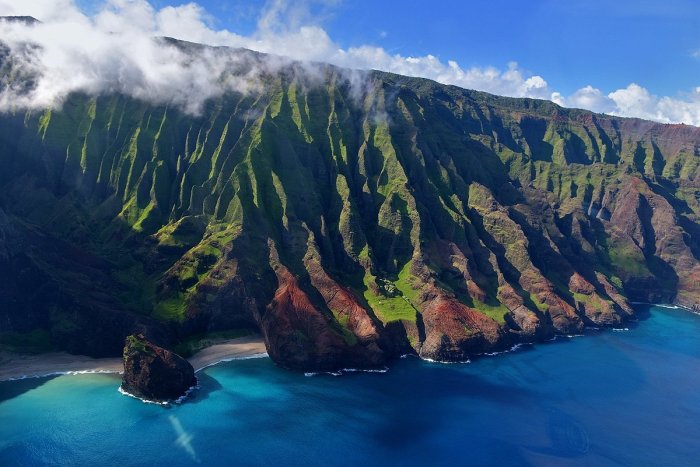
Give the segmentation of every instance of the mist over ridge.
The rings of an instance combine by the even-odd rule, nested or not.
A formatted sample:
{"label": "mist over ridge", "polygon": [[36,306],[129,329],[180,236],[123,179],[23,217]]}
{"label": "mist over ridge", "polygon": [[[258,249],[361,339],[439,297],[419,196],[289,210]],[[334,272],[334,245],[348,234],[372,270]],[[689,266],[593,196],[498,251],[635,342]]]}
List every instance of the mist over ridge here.
{"label": "mist over ridge", "polygon": [[[303,63],[311,62],[328,63],[347,69],[358,70],[377,69],[409,76],[425,77],[446,84],[508,96],[547,99],[565,107],[580,108],[616,115],[642,118],[667,123],[700,124],[700,92],[696,88],[677,96],[657,96],[635,82],[607,93],[592,85],[585,86],[568,95],[553,89],[544,77],[524,70],[515,62],[509,62],[504,70],[490,66],[465,68],[453,60],[444,61],[433,55],[415,56],[391,53],[381,47],[365,44],[343,48],[336,43],[310,13],[309,2],[271,1],[260,11],[255,31],[247,35],[213,27],[213,22],[204,8],[195,3],[156,8],[146,0],[112,0],[96,3],[89,14],[82,11],[73,0],[38,0],[28,5],[20,0],[4,0],[0,5],[0,14],[15,15],[32,14],[43,22],[30,28],[24,24],[3,22],[0,26],[0,37],[12,51],[17,66],[39,77],[33,94],[15,95],[17,90],[4,85],[0,95],[0,109],[11,105],[37,108],[59,105],[68,93],[78,91],[90,93],[119,92],[161,103],[173,103],[196,113],[204,100],[231,90],[246,91],[253,87],[256,76],[267,68],[276,69],[276,63],[263,63],[263,69],[250,69],[250,76],[232,76],[225,61],[237,62],[235,57],[223,60],[202,55],[193,60],[151,41],[155,37],[171,37],[197,43],[248,49],[290,58]],[[27,50],[28,44],[38,45],[32,52]]]}

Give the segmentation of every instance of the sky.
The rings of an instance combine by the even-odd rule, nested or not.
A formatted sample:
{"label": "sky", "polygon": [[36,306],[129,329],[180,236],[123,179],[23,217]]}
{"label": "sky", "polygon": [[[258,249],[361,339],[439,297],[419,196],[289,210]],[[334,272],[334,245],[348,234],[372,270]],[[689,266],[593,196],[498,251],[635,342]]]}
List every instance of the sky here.
{"label": "sky", "polygon": [[353,0],[271,0],[182,2],[178,0],[0,0],[0,14],[29,14],[47,22],[68,23],[79,20],[101,34],[117,32],[132,34],[137,28],[140,35],[166,35],[214,45],[228,45],[290,56],[297,59],[321,61],[358,69],[380,69],[510,96],[545,98],[568,107],[577,107],[618,115],[646,118],[662,122],[700,125],[700,2],[692,0],[531,0],[525,1],[503,0],[387,1]]}

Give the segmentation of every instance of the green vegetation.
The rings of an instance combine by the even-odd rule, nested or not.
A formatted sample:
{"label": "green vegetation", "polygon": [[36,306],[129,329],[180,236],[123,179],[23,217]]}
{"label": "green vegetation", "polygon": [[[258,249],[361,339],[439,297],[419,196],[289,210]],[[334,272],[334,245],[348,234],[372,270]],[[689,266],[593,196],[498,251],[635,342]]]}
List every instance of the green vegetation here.
{"label": "green vegetation", "polygon": [[[550,282],[556,285],[553,295],[602,309],[607,296],[600,284],[592,295],[572,294],[565,284],[574,269],[589,279],[602,272],[620,290],[633,283],[659,283],[671,297],[678,287],[699,287],[690,280],[673,282],[673,275],[688,277],[679,265],[696,265],[700,194],[694,181],[700,179],[697,131],[659,126],[643,132],[626,120],[558,107],[549,102],[504,98],[374,71],[360,100],[342,73],[330,67],[312,79],[296,68],[262,78],[259,92],[244,95],[234,92],[207,102],[201,115],[190,115],[173,105],[167,108],[120,96],[70,96],[61,109],[0,115],[0,165],[8,169],[0,177],[0,206],[27,241],[4,266],[19,264],[34,272],[37,290],[59,289],[49,299],[78,308],[50,308],[51,335],[76,336],[91,322],[93,310],[119,310],[138,320],[147,315],[178,329],[190,329],[186,320],[230,309],[258,309],[263,316],[275,292],[275,267],[284,266],[303,282],[320,269],[343,286],[350,286],[381,322],[417,321],[420,312],[435,296],[433,285],[503,325],[508,312],[497,286],[506,284],[522,297],[526,307],[545,314],[549,307],[540,301]],[[21,336],[3,335],[3,346],[26,340],[31,349],[48,345],[48,332]],[[184,354],[192,353],[220,335],[192,336],[177,348]],[[333,327],[352,346],[358,339],[348,330],[347,316],[336,312]],[[302,285],[323,311],[325,294],[306,283]],[[651,231],[662,243],[641,247],[640,236]],[[479,288],[483,302],[469,297],[472,286]],[[309,340],[308,330],[293,332],[299,341]],[[639,214],[653,204],[655,213],[669,216]],[[16,314],[31,308],[29,297]],[[316,262],[303,262],[311,250]]]}
{"label": "green vegetation", "polygon": [[642,252],[632,244],[628,246],[620,246],[613,244],[607,251],[610,262],[616,271],[623,271],[629,275],[644,275],[648,270]]}
{"label": "green vegetation", "polygon": [[117,281],[122,286],[115,294],[127,308],[142,314],[148,314],[152,311],[155,294],[155,285],[152,278],[147,276],[142,264],[135,262],[127,268],[115,270],[112,274],[113,279]]}
{"label": "green vegetation", "polygon": [[480,301],[476,299],[473,299],[473,307],[500,324],[505,324],[505,317],[509,312],[508,308],[499,302],[495,303],[485,303]]}
{"label": "green vegetation", "polygon": [[540,312],[545,312],[548,310],[548,306],[544,303],[543,303],[538,299],[536,295],[529,293],[528,296],[529,300],[535,305]]}
{"label": "green vegetation", "polygon": [[184,320],[186,313],[186,306],[187,304],[186,295],[182,294],[178,294],[177,296],[165,299],[157,303],[154,309],[153,315],[158,319],[166,321],[174,321],[181,322]]}
{"label": "green vegetation", "polygon": [[348,327],[349,315],[332,310],[331,310],[337,322],[340,326],[340,331],[345,341],[349,346],[353,346],[358,342],[357,338],[354,334]]}
{"label": "green vegetation", "polygon": [[420,290],[415,287],[420,286],[420,280],[411,273],[411,269],[412,261],[408,261],[403,267],[398,274],[398,279],[394,284],[404,298],[416,308],[420,303]]}
{"label": "green vegetation", "polygon": [[[363,295],[369,306],[383,323],[401,320],[415,322],[418,311],[420,291],[414,288],[416,278],[410,273],[411,263],[409,260],[403,267],[397,276],[385,278],[374,277],[368,270],[363,277]],[[361,257],[369,258],[364,252]]]}
{"label": "green vegetation", "polygon": [[138,337],[134,335],[129,335],[131,336],[127,336],[125,348],[128,347],[137,351],[141,353],[144,353],[148,351],[147,347],[145,342]]}
{"label": "green vegetation", "polygon": [[160,247],[170,248],[178,252],[186,250],[194,246],[201,241],[204,232],[206,219],[188,216],[183,218],[176,222],[163,226],[155,235]]}
{"label": "green vegetation", "polygon": [[607,302],[608,304],[612,306],[612,301],[601,298],[599,295],[588,295],[577,293],[572,293],[572,295],[577,302],[581,302],[585,304],[591,305],[595,310],[600,311],[603,309],[603,302]]}
{"label": "green vegetation", "polygon": [[600,309],[600,304],[589,295],[578,293],[572,292],[571,294],[576,302],[580,302],[586,304],[592,304],[597,308],[595,309]]}
{"label": "green vegetation", "polygon": [[622,281],[619,277],[615,275],[611,275],[610,280],[610,281],[618,290],[622,290],[623,286],[623,282]]}
{"label": "green vegetation", "polygon": [[380,320],[385,323],[401,320],[406,320],[415,322],[417,311],[408,298],[403,295],[394,282],[372,276],[369,272],[364,277],[363,283],[365,288],[363,295],[369,306],[375,313]]}
{"label": "green vegetation", "polygon": [[19,353],[38,354],[48,352],[54,350],[49,331],[42,329],[37,329],[30,332],[23,333],[13,332],[0,332],[0,351],[5,351]]}

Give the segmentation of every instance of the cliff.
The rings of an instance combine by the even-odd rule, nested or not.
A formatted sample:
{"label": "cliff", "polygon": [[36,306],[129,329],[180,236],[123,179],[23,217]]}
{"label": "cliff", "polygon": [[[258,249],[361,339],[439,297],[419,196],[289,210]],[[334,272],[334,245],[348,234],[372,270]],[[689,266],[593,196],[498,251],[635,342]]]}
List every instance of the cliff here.
{"label": "cliff", "polygon": [[[246,327],[259,329],[275,362],[299,370],[328,370],[346,367],[377,367],[400,354],[411,353],[437,360],[462,360],[476,354],[580,331],[587,326],[616,326],[634,315],[629,301],[673,302],[692,307],[700,303],[699,193],[700,128],[612,117],[558,106],[548,101],[506,98],[382,72],[367,72],[359,89],[344,70],[318,64],[312,77],[303,66],[292,62],[263,76],[255,91],[209,100],[200,116],[118,95],[72,95],[60,110],[22,111],[0,115],[0,272],[0,332],[22,333],[45,328],[56,346],[93,355],[118,354],[125,335],[145,331],[162,343],[175,343],[195,334]],[[259,59],[261,55],[246,51],[221,51]]]}

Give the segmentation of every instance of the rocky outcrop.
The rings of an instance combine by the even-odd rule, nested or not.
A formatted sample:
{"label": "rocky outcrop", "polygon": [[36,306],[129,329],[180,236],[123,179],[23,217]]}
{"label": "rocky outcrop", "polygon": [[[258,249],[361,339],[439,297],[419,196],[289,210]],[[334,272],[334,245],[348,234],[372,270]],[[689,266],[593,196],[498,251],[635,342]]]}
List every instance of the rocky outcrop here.
{"label": "rocky outcrop", "polygon": [[322,313],[300,286],[298,282],[284,266],[278,266],[279,287],[261,321],[261,327],[269,355],[283,367],[304,371],[331,371],[344,368],[374,369],[383,366],[387,359],[375,339],[362,342],[352,330],[335,324],[333,318]]}
{"label": "rocky outcrop", "polygon": [[422,313],[426,336],[421,346],[419,355],[424,358],[437,361],[466,361],[471,357],[482,353],[505,349],[511,343],[497,322],[474,309],[468,307],[449,297],[440,296],[431,301]]}
{"label": "rocky outcrop", "polygon": [[158,402],[166,402],[175,400],[187,394],[197,383],[193,368],[189,362],[173,352],[160,347],[150,342],[142,335],[129,335],[126,340],[123,353],[124,365],[124,370],[121,389],[131,395],[151,401]]}

